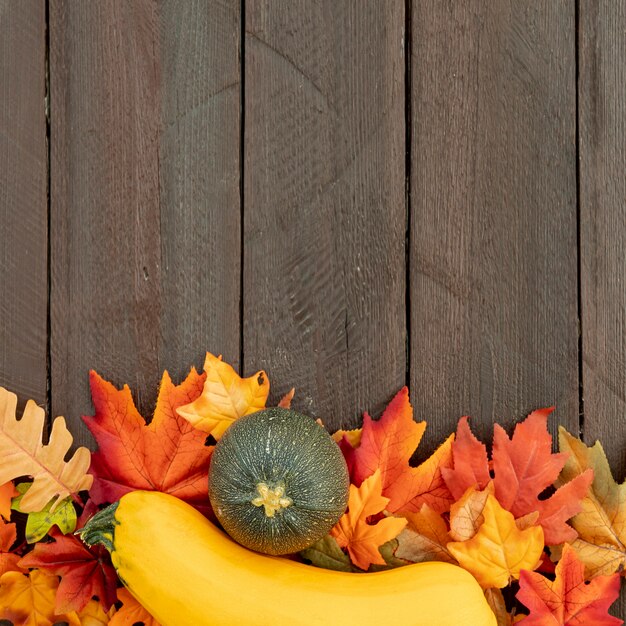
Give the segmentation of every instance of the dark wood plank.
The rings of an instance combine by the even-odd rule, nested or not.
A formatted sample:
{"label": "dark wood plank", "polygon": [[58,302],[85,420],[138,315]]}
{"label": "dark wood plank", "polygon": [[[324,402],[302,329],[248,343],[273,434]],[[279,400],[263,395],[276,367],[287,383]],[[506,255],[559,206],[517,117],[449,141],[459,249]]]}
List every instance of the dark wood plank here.
{"label": "dark wood plank", "polygon": [[130,383],[145,414],[152,408],[162,369],[167,369],[179,379],[192,362],[201,367],[205,350],[210,349],[237,363],[239,353],[240,213],[239,188],[239,58],[240,19],[238,2],[122,2],[76,3],[54,0],[50,3],[52,120],[52,397],[54,412],[67,413],[82,442],[88,439],[78,417],[91,409],[86,375],[92,367],[117,384]]}
{"label": "dark wood plank", "polygon": [[[582,0],[579,9],[579,112],[581,285],[584,416],[583,436],[587,444],[601,440],[616,480],[621,481],[626,478],[626,164],[626,3],[609,0],[593,1]],[[614,616],[626,616],[626,588],[622,585],[621,597],[610,610]]]}
{"label": "dark wood plank", "polygon": [[364,409],[376,412],[405,381],[405,205],[404,182],[405,159],[403,26],[404,2],[363,1],[296,3],[264,0],[246,5],[245,73],[244,242],[244,356],[246,372],[265,367],[273,384],[273,399],[295,385],[294,407],[321,418],[331,427],[356,423]]}
{"label": "dark wood plank", "polygon": [[21,406],[31,397],[40,404],[46,403],[47,389],[48,230],[47,179],[45,48],[45,5],[37,0],[27,0],[17,3],[6,0],[0,0],[0,295],[0,384],[18,394]]}
{"label": "dark wood plank", "polygon": [[490,441],[493,420],[508,425],[537,407],[557,405],[552,424],[561,423],[578,432],[578,349],[577,292],[575,6],[567,0],[444,3],[431,0],[413,3],[411,230],[410,259],[411,311],[411,386],[417,413],[430,422],[425,446],[431,449],[451,431],[460,415],[472,415],[475,432]]}

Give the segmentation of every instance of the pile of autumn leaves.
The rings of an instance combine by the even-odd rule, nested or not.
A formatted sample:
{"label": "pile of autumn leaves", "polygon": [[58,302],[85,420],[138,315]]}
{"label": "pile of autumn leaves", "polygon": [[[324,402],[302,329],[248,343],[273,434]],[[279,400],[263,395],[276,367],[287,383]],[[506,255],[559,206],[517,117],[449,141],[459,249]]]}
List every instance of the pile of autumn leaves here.
{"label": "pile of autumn leaves", "polygon": [[[433,560],[456,563],[471,572],[481,584],[501,626],[516,623],[528,625],[622,624],[607,611],[620,592],[620,574],[626,562],[626,485],[616,485],[599,442],[590,448],[561,428],[558,454],[552,454],[552,439],[546,427],[550,409],[535,411],[517,425],[511,438],[496,424],[490,459],[485,445],[473,436],[466,417],[434,454],[415,467],[410,464],[427,424],[414,421],[406,387],[397,394],[378,421],[365,414],[362,429],[333,433],[347,460],[351,481],[348,510],[328,536],[301,554],[316,566],[348,571],[377,570]],[[211,516],[207,493],[207,476],[212,448],[206,436],[219,437],[233,420],[266,406],[270,382],[263,371],[243,380],[222,360],[208,353],[202,375],[193,370],[179,386],[164,373],[153,418],[148,424],[137,411],[128,387],[119,390],[92,371],[90,380],[95,415],[83,418],[99,445],[95,454],[80,447],[68,462],[63,461],[73,439],[61,417],[55,420],[47,446],[42,444],[45,414],[31,401],[19,421],[16,416],[16,397],[0,387],[0,617],[18,626],[50,626],[59,621],[78,626],[157,624],[121,586],[103,547],[88,548],[72,533],[102,506],[135,489],[159,490],[175,495]],[[279,404],[290,406],[293,390]]]}

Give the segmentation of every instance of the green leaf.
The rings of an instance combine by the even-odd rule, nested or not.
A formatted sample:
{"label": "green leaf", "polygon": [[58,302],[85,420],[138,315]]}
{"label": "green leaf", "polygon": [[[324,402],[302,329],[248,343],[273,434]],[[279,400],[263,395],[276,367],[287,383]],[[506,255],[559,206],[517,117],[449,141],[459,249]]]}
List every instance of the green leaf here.
{"label": "green leaf", "polygon": [[351,564],[349,557],[342,551],[335,539],[331,536],[327,535],[310,547],[300,552],[300,555],[305,559],[311,562],[315,566],[327,569],[350,572],[357,571]]}
{"label": "green leaf", "polygon": [[393,539],[379,547],[379,551],[386,563],[386,565],[380,565],[374,564],[370,565],[369,572],[382,571],[408,565],[410,563],[403,559],[396,557],[395,554],[399,544],[397,539]]}
{"label": "green leaf", "polygon": [[[77,514],[71,497],[69,497],[59,503],[53,513],[50,513],[50,509],[56,498],[51,499],[41,512],[29,513],[26,524],[25,532],[25,536],[28,543],[34,543],[39,541],[45,537],[53,526],[56,525],[64,535],[75,531],[77,520]],[[32,483],[17,484],[16,488],[20,495],[16,497],[12,500],[11,508],[16,511],[20,512],[20,503],[22,498]]]}

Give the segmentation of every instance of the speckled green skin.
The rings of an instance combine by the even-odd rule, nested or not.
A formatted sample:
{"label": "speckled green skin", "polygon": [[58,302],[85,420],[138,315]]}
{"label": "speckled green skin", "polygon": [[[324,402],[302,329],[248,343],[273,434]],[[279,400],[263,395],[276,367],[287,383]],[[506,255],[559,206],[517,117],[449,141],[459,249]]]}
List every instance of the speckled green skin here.
{"label": "speckled green skin", "polygon": [[[241,418],[230,426],[215,447],[212,457],[209,475],[209,494],[212,506],[222,526],[237,542],[253,550],[273,555],[293,553],[308,547],[327,534],[345,511],[349,492],[349,478],[346,464],[340,449],[323,427],[309,417],[288,409],[270,408]],[[294,503],[277,511],[273,517],[268,517],[263,507],[253,505],[252,501],[259,495],[257,485],[262,482],[272,487],[284,483],[286,496]]]}

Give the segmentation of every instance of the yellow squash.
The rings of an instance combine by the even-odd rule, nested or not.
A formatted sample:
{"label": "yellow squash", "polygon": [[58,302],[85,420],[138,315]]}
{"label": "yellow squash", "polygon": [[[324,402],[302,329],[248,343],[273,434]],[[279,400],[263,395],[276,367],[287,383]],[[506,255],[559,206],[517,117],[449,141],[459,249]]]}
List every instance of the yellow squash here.
{"label": "yellow squash", "polygon": [[496,621],[475,578],[461,568],[445,563],[422,563],[376,573],[356,574],[321,569],[283,558],[263,555],[241,547],[189,505],[171,496],[156,492],[135,491],[123,496],[119,502],[94,517],[80,533],[88,544],[101,542],[111,550],[113,563],[121,579],[131,592],[163,626],[364,626],[391,624],[399,626],[496,626]]}

